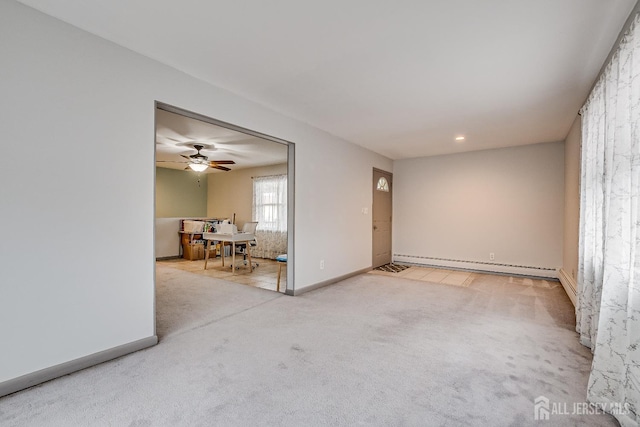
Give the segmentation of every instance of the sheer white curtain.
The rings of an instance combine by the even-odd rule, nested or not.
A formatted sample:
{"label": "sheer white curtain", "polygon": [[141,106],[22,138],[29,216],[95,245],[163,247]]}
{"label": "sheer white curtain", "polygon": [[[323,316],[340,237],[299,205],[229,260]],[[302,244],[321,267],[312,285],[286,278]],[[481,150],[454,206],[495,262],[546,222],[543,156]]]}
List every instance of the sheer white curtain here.
{"label": "sheer white curtain", "polygon": [[287,175],[273,175],[275,176],[254,177],[253,182],[253,220],[258,222],[256,236],[258,245],[252,251],[255,256],[265,258],[275,259],[278,255],[287,253]]}
{"label": "sheer white curtain", "polygon": [[578,282],[577,329],[582,343],[590,347],[594,355],[588,387],[588,399],[613,413],[623,425],[640,425],[640,210],[640,16],[636,16],[629,31],[589,97],[582,111],[582,156],[580,238]]}

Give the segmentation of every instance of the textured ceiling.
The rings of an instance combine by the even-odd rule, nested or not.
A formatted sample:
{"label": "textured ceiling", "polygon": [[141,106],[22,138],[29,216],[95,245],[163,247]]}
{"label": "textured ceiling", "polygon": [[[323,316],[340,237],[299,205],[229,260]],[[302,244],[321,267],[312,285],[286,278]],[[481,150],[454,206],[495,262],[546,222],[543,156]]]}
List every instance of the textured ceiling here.
{"label": "textured ceiling", "polygon": [[[395,159],[563,140],[636,0],[470,0],[408,1],[372,0],[276,1],[125,0],[20,0],[23,3],[215,85],[224,88],[349,141]],[[464,143],[453,142],[456,135],[466,135]]]}
{"label": "textured ceiling", "polygon": [[[288,149],[285,145],[252,136],[212,124],[163,110],[156,109],[156,158],[158,166],[167,168],[184,170],[189,162],[180,155],[190,156],[197,153],[193,146],[196,144],[204,146],[200,154],[208,157],[208,161],[223,160],[233,160],[235,165],[222,165],[233,170],[252,167],[286,163]],[[209,168],[204,173],[220,173],[220,170]]]}

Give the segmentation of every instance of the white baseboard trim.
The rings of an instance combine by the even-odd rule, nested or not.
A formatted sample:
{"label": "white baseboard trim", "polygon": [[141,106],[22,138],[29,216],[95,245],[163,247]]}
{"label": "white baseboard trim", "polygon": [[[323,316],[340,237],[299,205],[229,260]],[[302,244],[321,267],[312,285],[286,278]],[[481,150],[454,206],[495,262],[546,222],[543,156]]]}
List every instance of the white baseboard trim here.
{"label": "white baseboard trim", "polygon": [[337,277],[310,285],[298,290],[297,288],[293,293],[294,296],[297,296],[313,290],[321,288],[355,276],[366,273],[373,268],[369,267],[356,271]]}
{"label": "white baseboard trim", "polygon": [[462,270],[467,270],[492,273],[509,274],[532,277],[548,278],[558,280],[558,273],[556,268],[549,268],[492,263],[446,259],[418,256],[394,254],[393,261],[399,263],[404,263],[441,268],[450,268]]}
{"label": "white baseboard trim", "polygon": [[10,394],[59,377],[96,365],[157,344],[159,339],[154,335],[149,337],[125,344],[67,362],[47,368],[6,381],[0,383],[0,397]]}
{"label": "white baseboard trim", "polygon": [[577,303],[577,284],[573,278],[562,268],[559,271],[558,276],[563,287],[569,298],[575,307]]}

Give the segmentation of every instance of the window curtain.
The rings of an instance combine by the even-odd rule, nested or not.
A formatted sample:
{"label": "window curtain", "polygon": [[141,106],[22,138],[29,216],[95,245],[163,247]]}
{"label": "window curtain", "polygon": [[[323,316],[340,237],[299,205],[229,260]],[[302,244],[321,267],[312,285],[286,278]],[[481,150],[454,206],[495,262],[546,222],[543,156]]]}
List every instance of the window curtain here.
{"label": "window curtain", "polygon": [[580,233],[578,279],[577,329],[581,343],[591,348],[593,359],[588,386],[588,399],[615,415],[622,425],[639,426],[640,416],[640,221],[639,205],[640,187],[640,14],[635,19],[609,64],[598,81],[582,110],[582,149]]}
{"label": "window curtain", "polygon": [[254,177],[253,182],[253,220],[258,222],[256,234],[257,246],[252,250],[252,254],[257,257],[275,259],[278,255],[287,253],[287,175],[274,175],[276,176]]}

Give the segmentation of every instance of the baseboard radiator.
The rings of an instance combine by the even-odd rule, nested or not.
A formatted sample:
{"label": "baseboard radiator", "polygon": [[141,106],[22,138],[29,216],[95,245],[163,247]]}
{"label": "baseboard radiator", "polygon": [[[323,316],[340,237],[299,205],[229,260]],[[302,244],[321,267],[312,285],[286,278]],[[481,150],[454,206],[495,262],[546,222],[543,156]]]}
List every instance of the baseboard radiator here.
{"label": "baseboard radiator", "polygon": [[575,307],[577,303],[577,283],[562,267],[559,271],[558,275],[561,283],[566,292],[574,306]]}
{"label": "baseboard radiator", "polygon": [[421,265],[432,267],[447,268],[485,272],[491,273],[510,274],[532,277],[548,278],[558,280],[558,272],[556,268],[550,268],[496,263],[461,260],[411,255],[393,254],[393,262]]}

